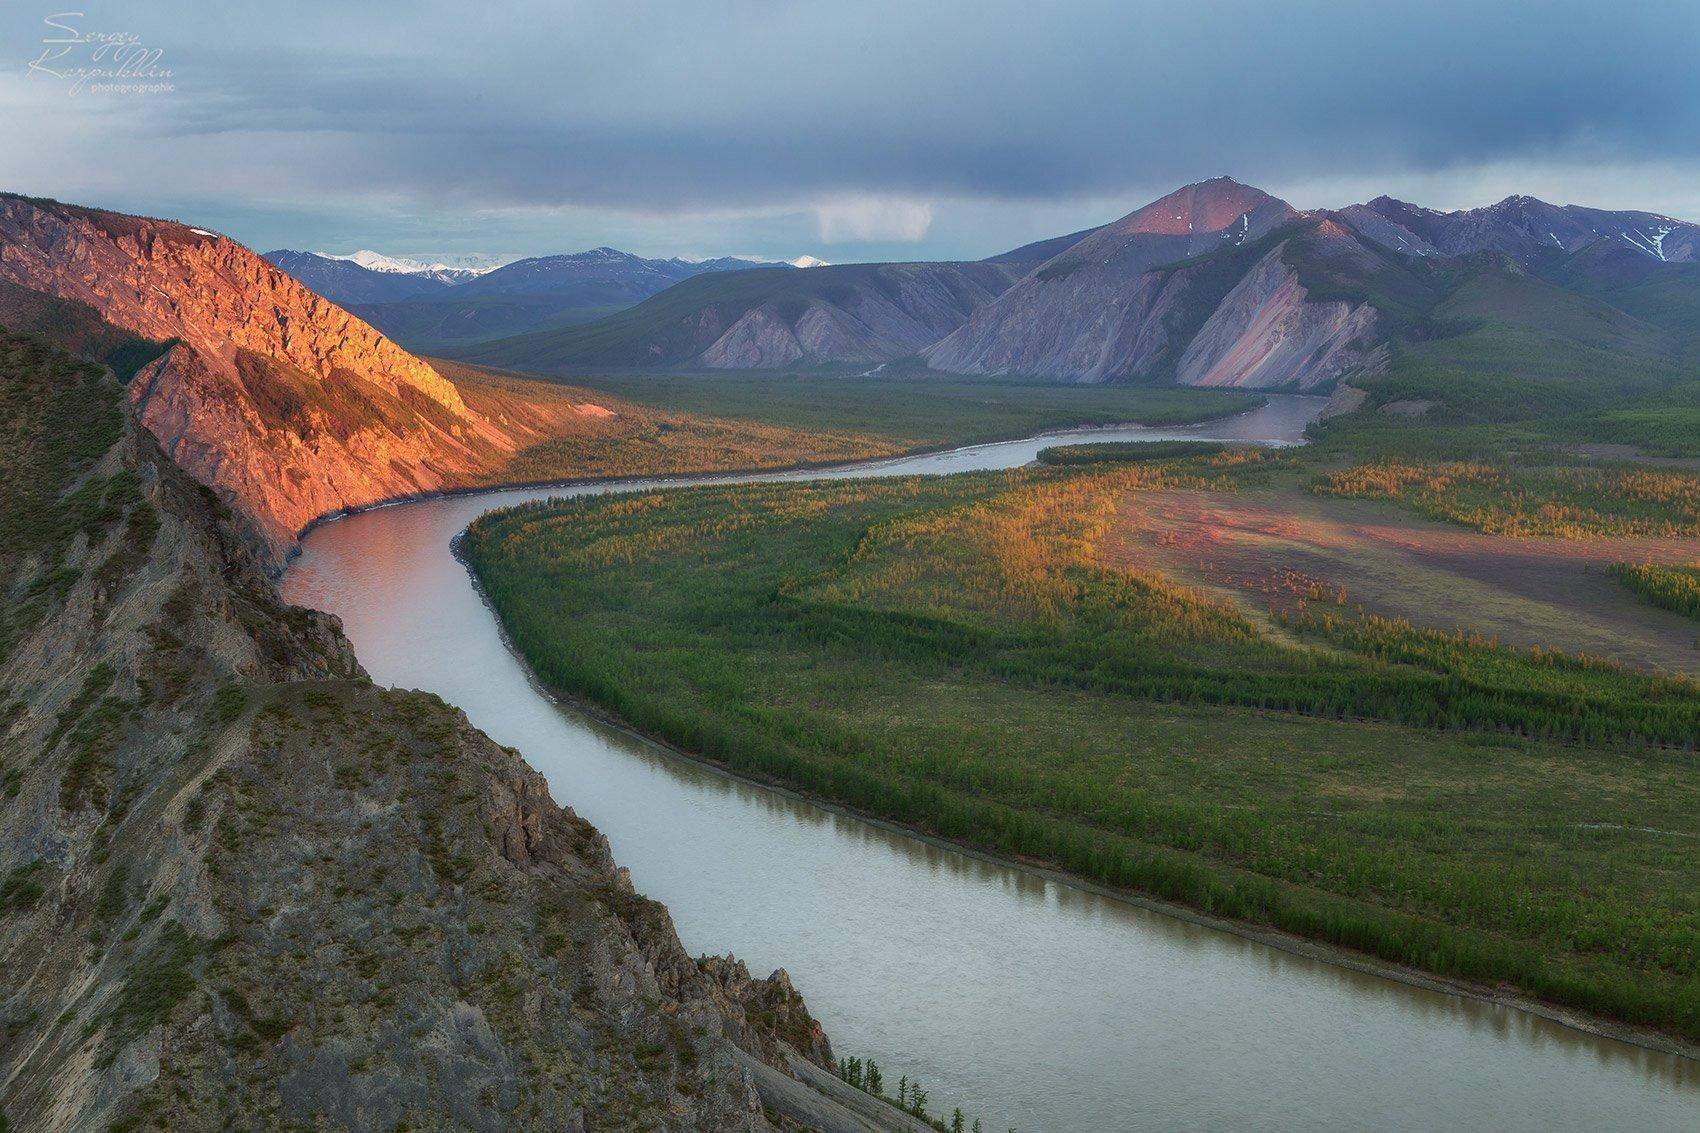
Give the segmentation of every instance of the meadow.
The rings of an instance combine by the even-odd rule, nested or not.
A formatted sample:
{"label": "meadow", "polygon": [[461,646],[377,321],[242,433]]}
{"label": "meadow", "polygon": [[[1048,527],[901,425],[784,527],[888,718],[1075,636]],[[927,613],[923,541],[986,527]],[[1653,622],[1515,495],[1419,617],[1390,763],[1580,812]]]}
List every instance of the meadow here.
{"label": "meadow", "polygon": [[1700,693],[1693,681],[1548,649],[1527,649],[1384,615],[1327,586],[1301,583],[1262,610],[1114,555],[1130,498],[1163,494],[1228,499],[1295,486],[1292,454],[1228,451],[1159,462],[1059,467],[949,477],[707,488],[529,506],[481,518],[464,547],[508,631],[543,680],[687,751],[929,833],[1453,977],[1512,987],[1572,1007],[1700,1038],[1700,792],[1695,776]]}

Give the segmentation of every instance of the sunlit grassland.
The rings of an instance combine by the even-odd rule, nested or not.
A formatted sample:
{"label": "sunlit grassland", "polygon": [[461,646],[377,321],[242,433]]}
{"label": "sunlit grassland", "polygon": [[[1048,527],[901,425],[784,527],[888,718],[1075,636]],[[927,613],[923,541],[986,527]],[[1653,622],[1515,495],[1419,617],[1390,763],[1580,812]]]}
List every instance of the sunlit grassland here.
{"label": "sunlit grassland", "polygon": [[1326,474],[1316,482],[1314,490],[1324,494],[1399,501],[1428,516],[1499,534],[1580,538],[1606,536],[1690,536],[1700,533],[1700,474],[1648,468],[1519,467],[1478,462],[1385,459]]}
{"label": "sunlit grassland", "polygon": [[1226,453],[1175,464],[707,489],[539,505],[489,516],[474,524],[466,550],[506,626],[544,681],[693,752],[926,831],[1450,975],[1508,984],[1559,1002],[1700,1037],[1700,785],[1695,776],[1700,697],[1692,683],[1374,618],[1332,599],[1299,603],[1278,640],[1239,610],[1152,573],[1108,568],[1099,553],[1118,495],[1156,487],[1231,492],[1291,457]]}

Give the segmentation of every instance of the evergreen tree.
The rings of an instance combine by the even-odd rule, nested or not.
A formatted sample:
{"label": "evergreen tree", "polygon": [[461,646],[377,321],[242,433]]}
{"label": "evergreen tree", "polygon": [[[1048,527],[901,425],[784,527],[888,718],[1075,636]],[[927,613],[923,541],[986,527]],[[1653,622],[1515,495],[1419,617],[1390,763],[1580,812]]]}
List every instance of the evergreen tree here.
{"label": "evergreen tree", "polygon": [[883,1078],[877,1063],[870,1059],[867,1064],[866,1071],[866,1090],[870,1093],[878,1096],[883,1094]]}
{"label": "evergreen tree", "polygon": [[926,1104],[929,1099],[929,1093],[917,1082],[910,1085],[911,1112],[918,1117],[925,1117],[925,1110]]}
{"label": "evergreen tree", "polygon": [[900,1077],[898,1099],[900,1107],[906,1107],[908,1100],[909,1083],[906,1075]]}
{"label": "evergreen tree", "polygon": [[954,1109],[951,1121],[951,1133],[964,1133],[964,1117],[959,1107]]}

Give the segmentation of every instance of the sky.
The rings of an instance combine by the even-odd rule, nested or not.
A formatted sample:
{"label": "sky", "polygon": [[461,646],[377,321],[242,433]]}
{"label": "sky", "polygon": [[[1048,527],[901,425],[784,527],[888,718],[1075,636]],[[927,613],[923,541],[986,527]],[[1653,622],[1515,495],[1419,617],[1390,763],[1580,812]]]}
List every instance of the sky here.
{"label": "sky", "polygon": [[0,7],[0,189],[178,219],[223,231],[254,247],[506,258],[610,245],[647,255],[818,256],[829,261],[970,258],[1108,221],[1186,182],[1227,173],[1306,208],[1337,206],[1387,193],[1440,209],[1483,205],[1512,194],[1700,219],[1700,1],[1280,3],[1215,0],[1097,3],[757,0],[436,2],[6,0]]}

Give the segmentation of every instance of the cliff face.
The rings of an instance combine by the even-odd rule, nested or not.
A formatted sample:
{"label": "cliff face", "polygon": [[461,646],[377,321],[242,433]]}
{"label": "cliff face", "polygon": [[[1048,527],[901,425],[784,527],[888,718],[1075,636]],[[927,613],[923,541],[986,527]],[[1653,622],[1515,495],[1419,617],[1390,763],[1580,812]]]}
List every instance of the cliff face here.
{"label": "cliff face", "polygon": [[0,1111],[13,1129],[216,1129],[238,1124],[327,1128],[769,1129],[794,1119],[822,1129],[877,1128],[795,1078],[831,1060],[825,1038],[782,973],[761,981],[730,960],[691,960],[663,908],[636,895],[592,826],[551,802],[543,779],[434,696],[377,689],[361,673],[333,618],[282,605],[222,503],[180,471],[125,409],[122,389],[99,369],[9,334],[0,336],[0,390],[8,445],[0,494],[0,895]]}
{"label": "cliff face", "polygon": [[538,437],[572,427],[570,406],[544,406],[527,419],[493,420],[470,406],[454,384],[361,321],[311,292],[234,241],[186,226],[13,196],[0,196],[0,282],[89,308],[109,325],[170,348],[137,372],[128,387],[138,418],[182,467],[242,506],[275,558],[286,551],[301,528],[320,515],[387,498],[473,482]]}
{"label": "cliff face", "polygon": [[1226,296],[1187,347],[1175,373],[1178,381],[1186,385],[1309,389],[1332,383],[1344,374],[1362,372],[1379,364],[1376,310],[1368,304],[1343,301],[1311,301],[1296,271],[1283,260],[1284,244],[1270,251]]}
{"label": "cliff face", "polygon": [[1222,290],[1195,267],[1173,267],[1198,256],[1229,254],[1253,244],[1300,215],[1287,204],[1256,189],[1222,178],[1185,187],[1089,234],[1043,263],[989,304],[976,311],[965,325],[923,353],[932,367],[953,372],[1011,374],[1085,381],[1148,375],[1173,364],[1186,339],[1177,335],[1197,325],[1189,309],[1200,300],[1188,292]]}

